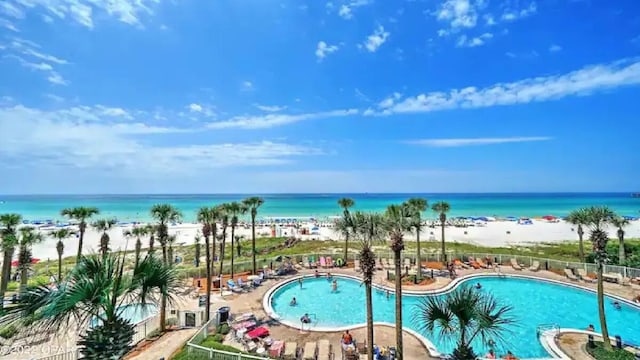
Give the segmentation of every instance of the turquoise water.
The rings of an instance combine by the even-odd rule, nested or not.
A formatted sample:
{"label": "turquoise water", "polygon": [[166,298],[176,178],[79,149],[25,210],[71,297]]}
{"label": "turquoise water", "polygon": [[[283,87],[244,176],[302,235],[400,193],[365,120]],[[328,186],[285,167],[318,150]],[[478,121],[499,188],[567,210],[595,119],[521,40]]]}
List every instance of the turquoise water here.
{"label": "turquoise water", "polygon": [[[531,358],[548,356],[536,336],[537,326],[543,324],[557,324],[561,327],[583,329],[592,323],[599,332],[599,325],[596,294],[575,288],[542,281],[517,278],[486,277],[466,280],[462,282],[471,285],[479,282],[483,285],[481,291],[489,292],[499,299],[503,305],[513,306],[512,316],[516,318],[516,323],[506,335],[506,343],[498,343],[497,352],[501,355],[510,350],[519,358]],[[334,327],[366,323],[365,292],[359,281],[338,277],[338,293],[332,293],[330,283],[324,278],[306,278],[301,289],[297,282],[285,285],[273,294],[272,306],[278,315],[285,320],[297,323],[304,313],[310,313],[316,327]],[[640,345],[640,309],[624,304],[619,311],[612,306],[612,299],[606,298],[607,321],[611,335],[620,335],[625,340]],[[444,353],[451,353],[454,344],[423,332],[414,320],[421,297],[404,294],[403,299],[403,325],[422,334]],[[384,291],[373,289],[374,321],[395,323],[395,298],[392,293],[388,299]],[[489,350],[484,344],[476,343],[474,349],[483,355]],[[294,296],[297,300],[297,306],[288,305]]]}
{"label": "turquoise water", "polygon": [[[128,304],[128,305],[119,306],[118,310],[121,318],[127,319],[134,325],[139,323],[157,314],[158,310],[157,306],[153,304],[146,304],[144,307],[140,304]],[[92,322],[92,326],[99,324],[99,320],[95,319]]]}
{"label": "turquoise water", "polygon": [[[338,215],[341,211],[337,204],[337,200],[342,197],[351,197],[356,201],[355,209],[365,211],[383,211],[390,204],[397,204],[411,197],[418,196],[426,198],[431,202],[445,200],[451,204],[450,216],[542,216],[547,215],[564,216],[576,208],[597,205],[607,205],[621,215],[639,215],[640,205],[640,198],[634,198],[628,193],[575,193],[553,194],[534,193],[528,194],[446,194],[271,194],[261,195],[266,202],[259,210],[259,217],[276,216],[282,217],[303,216],[324,217]],[[242,199],[251,195],[44,195],[4,196],[0,195],[0,213],[15,212],[22,214],[26,220],[62,220],[59,214],[62,208],[78,206],[94,206],[99,208],[104,216],[117,218],[122,221],[150,221],[149,210],[152,205],[159,203],[169,203],[180,209],[183,213],[185,222],[194,222],[198,208]],[[425,216],[435,218],[435,214],[429,210]]]}

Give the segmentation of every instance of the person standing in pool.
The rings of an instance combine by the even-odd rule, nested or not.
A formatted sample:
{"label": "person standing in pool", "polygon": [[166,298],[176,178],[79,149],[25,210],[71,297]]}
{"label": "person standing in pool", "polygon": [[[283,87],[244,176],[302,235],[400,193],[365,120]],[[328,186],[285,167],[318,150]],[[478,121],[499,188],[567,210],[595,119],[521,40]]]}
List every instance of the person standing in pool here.
{"label": "person standing in pool", "polygon": [[300,288],[301,289],[302,289],[303,283],[303,279],[301,278],[299,278],[298,281]]}
{"label": "person standing in pool", "polygon": [[332,283],[332,292],[337,292],[337,286],[338,288],[337,282],[338,281],[334,279]]}
{"label": "person standing in pool", "polygon": [[295,297],[293,297],[290,303],[290,306],[294,306],[297,305],[297,301]]}
{"label": "person standing in pool", "polygon": [[309,313],[305,313],[300,319],[300,320],[303,324],[307,324],[311,323],[311,320],[308,314]]}

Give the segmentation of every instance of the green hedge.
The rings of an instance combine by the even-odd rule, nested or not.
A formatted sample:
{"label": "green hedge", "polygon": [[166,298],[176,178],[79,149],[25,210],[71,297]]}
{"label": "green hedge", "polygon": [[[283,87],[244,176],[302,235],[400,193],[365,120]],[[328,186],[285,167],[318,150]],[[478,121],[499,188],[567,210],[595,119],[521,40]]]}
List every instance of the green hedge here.
{"label": "green hedge", "polygon": [[610,351],[603,349],[603,342],[595,342],[595,347],[591,348],[588,346],[586,347],[587,351],[591,356],[597,360],[635,360],[635,356],[631,352],[624,350],[614,349]]}

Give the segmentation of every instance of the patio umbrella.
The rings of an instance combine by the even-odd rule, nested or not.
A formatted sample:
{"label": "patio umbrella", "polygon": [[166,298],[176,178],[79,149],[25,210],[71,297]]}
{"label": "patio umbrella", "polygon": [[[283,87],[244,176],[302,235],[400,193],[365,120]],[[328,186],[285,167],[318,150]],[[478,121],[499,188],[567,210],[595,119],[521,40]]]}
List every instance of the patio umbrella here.
{"label": "patio umbrella", "polygon": [[546,215],[542,217],[542,219],[547,220],[554,220],[557,218],[554,216],[550,215]]}

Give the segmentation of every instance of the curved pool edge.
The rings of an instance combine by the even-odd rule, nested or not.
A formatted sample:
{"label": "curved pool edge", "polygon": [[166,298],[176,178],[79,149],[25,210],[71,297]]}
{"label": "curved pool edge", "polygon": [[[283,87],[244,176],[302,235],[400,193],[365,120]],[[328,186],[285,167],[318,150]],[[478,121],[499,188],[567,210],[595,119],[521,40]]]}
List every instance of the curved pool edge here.
{"label": "curved pool edge", "polygon": [[[441,295],[452,291],[463,282],[475,278],[485,278],[489,277],[496,278],[504,277],[526,279],[551,283],[563,286],[567,286],[597,294],[595,290],[575,284],[552,279],[541,278],[534,275],[498,273],[479,273],[465,275],[455,279],[441,288],[428,290],[403,290],[401,294],[410,296]],[[282,287],[297,280],[307,278],[315,278],[315,274],[304,274],[285,279],[269,288],[263,297],[262,305],[267,315],[272,319],[284,325],[295,329],[313,332],[337,332],[367,327],[366,323],[352,325],[340,327],[317,327],[305,329],[293,322],[281,319],[275,312],[271,304],[273,294]],[[562,327],[559,331],[545,331],[538,338],[542,346],[550,354],[549,358],[537,358],[535,360],[552,359],[572,360],[569,356],[561,350],[555,340],[557,336],[567,333],[578,333],[591,334],[587,331]],[[442,355],[434,344],[422,335],[413,330],[402,326],[404,331],[416,337],[426,348],[430,356],[438,358]],[[605,296],[615,299],[640,310],[640,305],[617,295],[605,293]],[[347,274],[333,273],[332,276],[345,278],[357,281],[363,281],[360,277]],[[395,288],[379,284],[372,284],[373,288],[379,289],[395,293]],[[374,326],[378,325],[395,327],[395,324],[383,322],[374,322]],[[591,333],[598,336],[602,334]]]}

